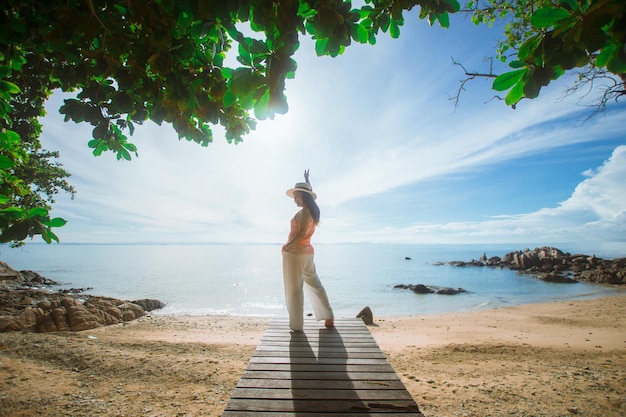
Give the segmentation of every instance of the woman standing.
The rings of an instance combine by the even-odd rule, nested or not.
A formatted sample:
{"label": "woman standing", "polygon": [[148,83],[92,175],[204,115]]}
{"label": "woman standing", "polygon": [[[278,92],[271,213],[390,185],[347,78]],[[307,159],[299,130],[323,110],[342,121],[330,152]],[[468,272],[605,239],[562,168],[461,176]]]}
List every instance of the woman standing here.
{"label": "woman standing", "polygon": [[325,327],[332,327],[334,323],[334,315],[325,290],[316,272],[314,261],[314,249],[310,242],[320,218],[320,211],[315,201],[317,196],[313,191],[309,182],[307,169],[304,174],[306,182],[297,184],[285,193],[294,199],[297,206],[301,208],[291,220],[291,227],[287,243],[282,246],[285,299],[289,316],[290,329],[294,331],[303,331],[303,311],[304,299],[303,288],[311,302],[316,320],[325,320]]}

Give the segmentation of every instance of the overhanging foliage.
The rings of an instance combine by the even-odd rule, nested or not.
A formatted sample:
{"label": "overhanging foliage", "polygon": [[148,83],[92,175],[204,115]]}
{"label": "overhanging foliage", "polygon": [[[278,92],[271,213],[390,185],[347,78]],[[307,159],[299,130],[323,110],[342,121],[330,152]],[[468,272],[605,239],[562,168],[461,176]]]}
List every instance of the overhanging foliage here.
{"label": "overhanging foliage", "polygon": [[[40,147],[37,141],[28,141],[15,129],[20,122],[36,123],[16,110],[18,102],[32,102],[42,116],[45,99],[55,90],[77,93],[75,98],[66,99],[60,110],[66,121],[89,123],[93,128],[88,145],[96,156],[110,150],[122,161],[137,155],[137,147],[127,139],[145,121],[171,124],[180,137],[206,146],[213,141],[213,126],[222,125],[228,142],[238,143],[262,120],[288,111],[284,82],[294,76],[297,66],[293,58],[302,35],[313,38],[317,55],[339,56],[352,41],[374,45],[381,31],[396,39],[405,21],[405,12],[417,8],[421,19],[448,28],[449,14],[461,10],[458,0],[366,0],[358,9],[341,0],[141,0],[125,1],[103,0],[67,0],[61,1],[5,0],[0,15],[0,242],[17,242],[40,233],[46,241],[59,240],[51,230],[65,221],[48,217],[50,206],[35,194],[33,178],[26,178],[24,169]],[[495,79],[494,89],[509,90],[506,102],[514,106],[522,97],[535,98],[541,88],[571,67],[588,64],[602,66],[624,76],[624,5],[622,0],[586,0],[540,1],[544,7],[536,11],[532,1],[491,0],[488,8],[481,9],[470,4],[477,22],[487,22],[496,17],[497,6],[510,10],[532,11],[518,18],[530,20],[532,28],[510,43],[514,50],[519,45],[518,57],[510,62],[514,70]],[[64,180],[69,174],[48,161],[54,154],[39,154],[44,168],[48,170],[52,195],[58,188],[74,192]],[[236,51],[237,66],[226,66],[227,53]],[[248,26],[254,38],[239,30],[241,24]],[[24,88],[35,83],[39,88]]]}

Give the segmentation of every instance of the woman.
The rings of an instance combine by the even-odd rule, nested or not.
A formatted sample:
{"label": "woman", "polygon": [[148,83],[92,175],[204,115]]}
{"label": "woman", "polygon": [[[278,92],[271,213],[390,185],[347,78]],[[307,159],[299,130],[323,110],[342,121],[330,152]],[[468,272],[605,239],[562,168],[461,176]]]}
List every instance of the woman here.
{"label": "woman", "polygon": [[315,201],[317,196],[313,191],[308,179],[308,170],[304,173],[306,183],[297,183],[294,188],[287,190],[287,195],[293,198],[297,206],[302,208],[291,221],[291,227],[287,243],[282,246],[283,264],[283,270],[285,297],[289,318],[290,328],[294,331],[302,331],[304,322],[303,315],[303,306],[304,302],[303,289],[305,290],[312,304],[316,320],[325,320],[325,327],[334,327],[334,315],[325,290],[316,272],[314,261],[314,249],[310,241],[320,217],[320,211]]}

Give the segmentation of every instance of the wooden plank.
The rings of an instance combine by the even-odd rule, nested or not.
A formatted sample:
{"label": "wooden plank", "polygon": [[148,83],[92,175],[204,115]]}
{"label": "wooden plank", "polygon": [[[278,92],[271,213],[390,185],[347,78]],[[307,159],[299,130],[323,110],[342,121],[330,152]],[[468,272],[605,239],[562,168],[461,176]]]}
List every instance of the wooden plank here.
{"label": "wooden plank", "polygon": [[337,389],[334,384],[326,389],[303,389],[287,388],[283,389],[251,388],[236,388],[231,397],[242,399],[278,399],[285,400],[294,398],[312,400],[351,400],[358,399],[362,401],[379,400],[412,400],[411,396],[405,389],[397,390],[380,390],[375,387],[371,389]]}
{"label": "wooden plank", "polygon": [[247,369],[251,371],[271,371],[296,373],[313,372],[332,372],[349,374],[363,372],[388,373],[395,373],[393,369],[388,363],[383,365],[369,365],[365,366],[357,364],[358,365],[341,365],[341,369],[338,370],[337,364],[318,363],[308,364],[283,364],[249,363],[248,368]]}
{"label": "wooden plank", "polygon": [[279,412],[247,411],[229,411],[222,416],[235,417],[347,417],[345,416],[354,417],[407,417],[408,415],[425,417],[421,413],[413,414],[409,414],[402,412],[394,413],[396,412],[384,413],[373,412],[361,413],[349,413],[351,414],[328,412],[322,414],[314,412]]}
{"label": "wooden plank", "polygon": [[262,340],[261,343],[266,344],[270,346],[275,345],[286,345],[292,347],[310,347],[313,351],[329,349],[328,350],[340,348],[343,349],[364,347],[378,347],[372,341],[364,338],[360,340],[344,340],[343,342],[339,342],[332,340],[325,340],[319,341],[315,340],[311,340],[304,342],[291,342],[288,340],[283,340],[275,338],[268,340]]}
{"label": "wooden plank", "polygon": [[[379,350],[374,348],[352,348],[350,349],[339,349],[325,350],[324,355],[325,358],[360,358],[383,359],[387,359],[386,355]],[[295,358],[300,357],[309,357],[310,349],[303,347],[295,347],[290,350],[287,347],[273,346],[271,347],[263,347],[263,349],[258,348],[254,354],[254,357],[282,357],[286,355],[290,355]]]}
{"label": "wooden plank", "polygon": [[228,417],[338,417],[342,416],[359,417],[390,417],[423,416],[415,403],[364,324],[360,319],[335,320],[335,328],[327,329],[312,320],[305,320],[304,332],[290,332],[287,319],[274,319],[268,327],[230,399],[223,416]]}
{"label": "wooden plank", "polygon": [[347,366],[348,365],[388,365],[386,358],[371,358],[367,356],[364,358],[358,358],[351,355],[348,357],[328,357],[328,356],[321,358],[306,356],[297,356],[293,357],[285,356],[255,356],[251,359],[250,363],[260,364],[264,363],[269,364],[285,364],[289,365],[308,364],[326,364]]}
{"label": "wooden plank", "polygon": [[296,379],[298,380],[276,379],[269,379],[241,378],[237,386],[239,388],[263,388],[286,389],[325,389],[330,386],[334,389],[353,389],[357,390],[361,389],[398,390],[406,389],[399,379],[389,380],[334,380],[330,385],[328,380]]}
{"label": "wooden plank", "polygon": [[260,371],[252,371],[246,370],[241,378],[248,378],[257,379],[261,378],[272,379],[281,379],[290,380],[299,379],[322,380],[334,381],[339,380],[381,381],[400,380],[396,373],[389,372],[382,373],[380,372],[359,372],[350,374],[343,372],[301,372],[279,371],[268,370]]}
{"label": "wooden plank", "polygon": [[[350,400],[317,400],[297,399],[279,400],[273,399],[269,400],[263,399],[238,399],[234,398],[229,402],[228,409],[243,411],[298,412],[332,413],[379,412],[393,412],[420,413],[416,404],[412,399],[408,401],[396,400],[384,400],[362,401],[358,399]],[[222,416],[228,417],[226,413]]]}

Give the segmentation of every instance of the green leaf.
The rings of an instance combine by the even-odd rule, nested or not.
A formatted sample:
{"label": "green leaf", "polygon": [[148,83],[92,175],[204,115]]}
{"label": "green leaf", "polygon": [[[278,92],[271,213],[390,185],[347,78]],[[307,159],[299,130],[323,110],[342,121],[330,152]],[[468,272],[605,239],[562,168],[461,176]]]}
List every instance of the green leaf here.
{"label": "green leaf", "polygon": [[117,153],[117,159],[119,160],[123,159],[129,161],[132,159],[130,154],[126,149],[122,148]]}
{"label": "green leaf", "polygon": [[548,28],[552,26],[557,22],[567,18],[571,16],[567,10],[560,8],[542,8],[535,11],[531,17],[531,24],[537,28]]}
{"label": "green leaf", "polygon": [[230,107],[234,105],[235,104],[237,100],[237,96],[230,90],[232,89],[228,89],[225,93],[223,98],[223,102],[226,107]]}
{"label": "green leaf", "polygon": [[529,77],[523,85],[523,93],[524,97],[531,99],[537,98],[541,89],[541,85],[535,81],[534,77]]}
{"label": "green leaf", "polygon": [[522,99],[523,95],[523,83],[524,82],[520,81],[511,89],[505,98],[505,103],[510,106],[514,106],[516,104]]}
{"label": "green leaf", "polygon": [[44,208],[40,207],[36,207],[31,209],[30,209],[28,213],[29,217],[44,217],[48,215],[48,210]]}
{"label": "green leaf", "polygon": [[0,169],[5,169],[10,168],[14,166],[14,162],[11,159],[4,155],[0,155]]}
{"label": "green leaf", "polygon": [[354,39],[358,42],[363,43],[367,43],[369,35],[367,30],[365,26],[363,24],[359,24],[353,26],[355,29],[352,34],[353,39]]}
{"label": "green leaf", "polygon": [[520,47],[518,51],[518,59],[522,61],[531,56],[532,56],[540,43],[542,39],[542,35],[535,35],[524,42]]}
{"label": "green leaf", "polygon": [[441,27],[445,28],[449,28],[449,22],[450,24],[449,18],[449,14],[447,13],[437,14],[437,18],[439,22]]}
{"label": "green leaf", "polygon": [[371,45],[375,45],[376,43],[376,36],[373,31],[372,34],[371,32],[368,39],[368,43]]}
{"label": "green leaf", "polygon": [[604,67],[608,63],[609,59],[613,53],[614,53],[617,48],[616,45],[612,44],[602,50],[598,56],[597,55],[595,63],[597,67]]}
{"label": "green leaf", "polygon": [[616,50],[611,56],[608,61],[606,66],[609,71],[615,74],[622,74],[626,73],[626,60],[621,58],[618,50]]}
{"label": "green leaf", "polygon": [[394,39],[395,39],[399,38],[400,34],[400,28],[396,21],[392,20],[390,23],[390,36]]}
{"label": "green leaf", "polygon": [[21,91],[19,87],[15,84],[11,82],[2,80],[4,81],[0,81],[0,89],[9,93],[10,94],[17,94]]}
{"label": "green leaf", "polygon": [[96,127],[93,129],[92,133],[92,137],[95,139],[101,139],[105,137],[107,135],[108,131],[108,126],[109,128],[108,122],[104,121],[99,123],[98,123]]}
{"label": "green leaf", "polygon": [[137,147],[132,143],[128,143],[123,144],[123,147],[130,152],[132,152],[137,156],[138,156]]}
{"label": "green leaf", "polygon": [[52,240],[52,238],[50,235],[52,232],[48,229],[44,229],[41,234],[42,239],[46,242],[46,243],[51,244]]}
{"label": "green leaf", "polygon": [[514,68],[522,68],[526,65],[524,63],[518,60],[514,60],[509,63],[509,67]]}
{"label": "green leaf", "polygon": [[270,93],[268,88],[264,93],[260,100],[258,100],[254,107],[255,117],[260,120],[266,119],[270,114],[270,110],[269,106],[270,100]]}
{"label": "green leaf", "polygon": [[529,70],[525,68],[501,74],[495,79],[493,83],[492,88],[497,91],[504,91],[510,88],[520,81]]}
{"label": "green leaf", "polygon": [[6,217],[13,219],[27,218],[27,214],[26,210],[23,209],[18,207],[7,207],[9,208],[2,209],[0,210],[0,214],[1,214]]}
{"label": "green leaf", "polygon": [[93,154],[96,156],[100,156],[103,152],[108,150],[109,149],[108,146],[104,140],[99,140],[96,147],[93,151]]}
{"label": "green leaf", "polygon": [[7,145],[14,145],[20,143],[20,137],[18,133],[12,130],[5,130],[4,132],[0,132],[4,135],[4,140],[6,140]]}
{"label": "green leaf", "polygon": [[576,10],[580,10],[580,8],[576,0],[561,0],[560,2],[561,6],[573,11]]}
{"label": "green leaf", "polygon": [[59,217],[55,218],[54,218],[46,222],[43,222],[43,224],[49,227],[63,227],[68,222],[64,219]]}
{"label": "green leaf", "polygon": [[317,56],[323,56],[327,54],[329,38],[324,38],[326,39],[320,39],[316,40],[315,47],[316,52]]}
{"label": "green leaf", "polygon": [[441,3],[445,3],[447,7],[446,8],[447,11],[453,13],[459,12],[460,8],[460,3],[456,0],[440,0],[443,2]]}

